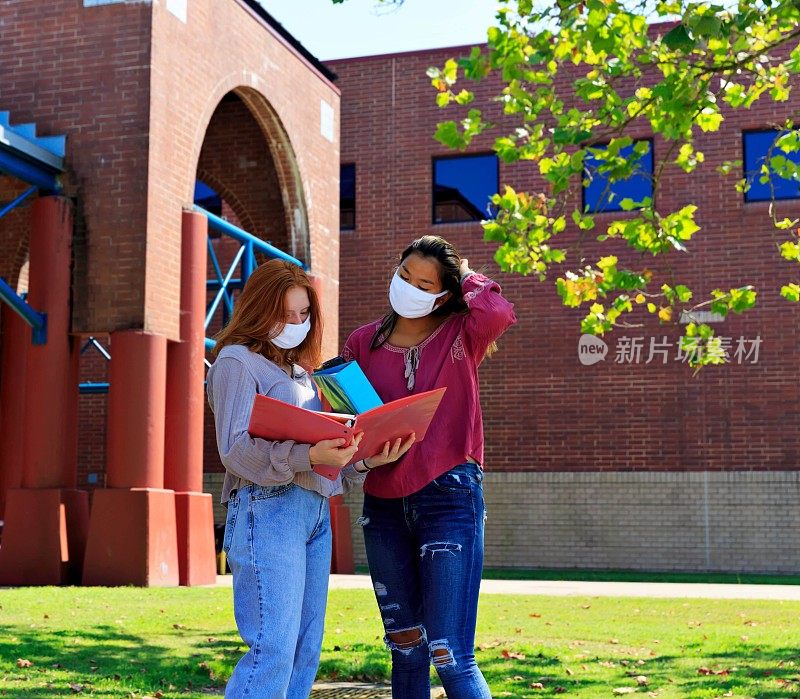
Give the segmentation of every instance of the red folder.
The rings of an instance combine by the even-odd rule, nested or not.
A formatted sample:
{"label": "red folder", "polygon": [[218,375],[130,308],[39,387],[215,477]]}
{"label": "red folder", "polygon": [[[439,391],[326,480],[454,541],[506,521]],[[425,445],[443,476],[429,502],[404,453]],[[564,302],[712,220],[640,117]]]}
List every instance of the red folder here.
{"label": "red folder", "polygon": [[[297,407],[284,402],[261,395],[255,397],[248,430],[251,436],[276,441],[292,440],[301,443],[314,444],[322,440],[344,438],[347,447],[358,432],[365,432],[353,461],[372,456],[380,452],[386,442],[405,437],[415,432],[417,442],[422,441],[445,391],[445,387],[402,398],[374,408],[355,417],[352,425],[345,424],[342,419]],[[335,481],[340,468],[322,465],[314,465],[312,470],[329,479]]]}

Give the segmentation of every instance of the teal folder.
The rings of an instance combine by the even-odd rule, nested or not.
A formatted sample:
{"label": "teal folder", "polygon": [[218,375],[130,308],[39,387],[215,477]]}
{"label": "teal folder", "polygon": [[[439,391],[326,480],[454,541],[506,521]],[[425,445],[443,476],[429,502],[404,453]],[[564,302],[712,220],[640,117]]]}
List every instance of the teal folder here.
{"label": "teal folder", "polygon": [[362,413],[384,404],[355,360],[349,361],[330,368],[317,370],[311,376],[329,402],[333,411],[355,415]]}

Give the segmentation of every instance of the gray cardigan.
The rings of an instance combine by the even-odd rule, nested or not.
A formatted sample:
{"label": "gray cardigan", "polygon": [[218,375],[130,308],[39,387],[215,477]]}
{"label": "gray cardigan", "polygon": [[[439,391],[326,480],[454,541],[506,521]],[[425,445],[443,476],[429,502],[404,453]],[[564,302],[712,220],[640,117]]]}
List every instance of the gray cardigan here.
{"label": "gray cardigan", "polygon": [[340,494],[362,484],[366,474],[359,474],[352,464],[343,469],[337,481],[330,481],[312,471],[309,456],[310,445],[287,441],[270,441],[251,437],[247,430],[256,392],[309,410],[321,410],[322,406],[314,384],[307,372],[295,364],[291,378],[273,362],[241,345],[229,345],[222,349],[207,375],[207,390],[209,402],[215,418],[217,444],[221,460],[226,469],[221,501],[227,502],[232,491],[250,483],[265,486],[292,483],[327,497]]}

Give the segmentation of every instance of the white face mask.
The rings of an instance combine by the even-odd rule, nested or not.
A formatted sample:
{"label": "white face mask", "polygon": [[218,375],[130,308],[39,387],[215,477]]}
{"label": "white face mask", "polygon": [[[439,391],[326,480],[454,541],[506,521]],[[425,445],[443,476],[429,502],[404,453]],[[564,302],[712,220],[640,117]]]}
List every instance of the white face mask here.
{"label": "white face mask", "polygon": [[270,340],[273,344],[282,349],[292,349],[300,345],[305,339],[311,327],[311,315],[301,324],[294,324],[286,323],[280,333],[275,337]]}
{"label": "white face mask", "polygon": [[435,294],[422,290],[403,280],[396,272],[390,284],[389,295],[390,303],[395,312],[399,315],[406,318],[421,318],[431,313],[436,300],[449,292],[445,291]]}

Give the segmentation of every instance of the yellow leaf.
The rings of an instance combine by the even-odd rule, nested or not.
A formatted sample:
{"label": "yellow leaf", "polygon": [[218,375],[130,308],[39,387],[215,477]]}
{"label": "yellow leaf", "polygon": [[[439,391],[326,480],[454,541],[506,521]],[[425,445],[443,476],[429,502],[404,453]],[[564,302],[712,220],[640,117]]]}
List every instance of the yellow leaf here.
{"label": "yellow leaf", "polygon": [[670,322],[672,314],[672,309],[669,307],[665,308],[661,308],[658,313],[659,320],[666,322]]}

